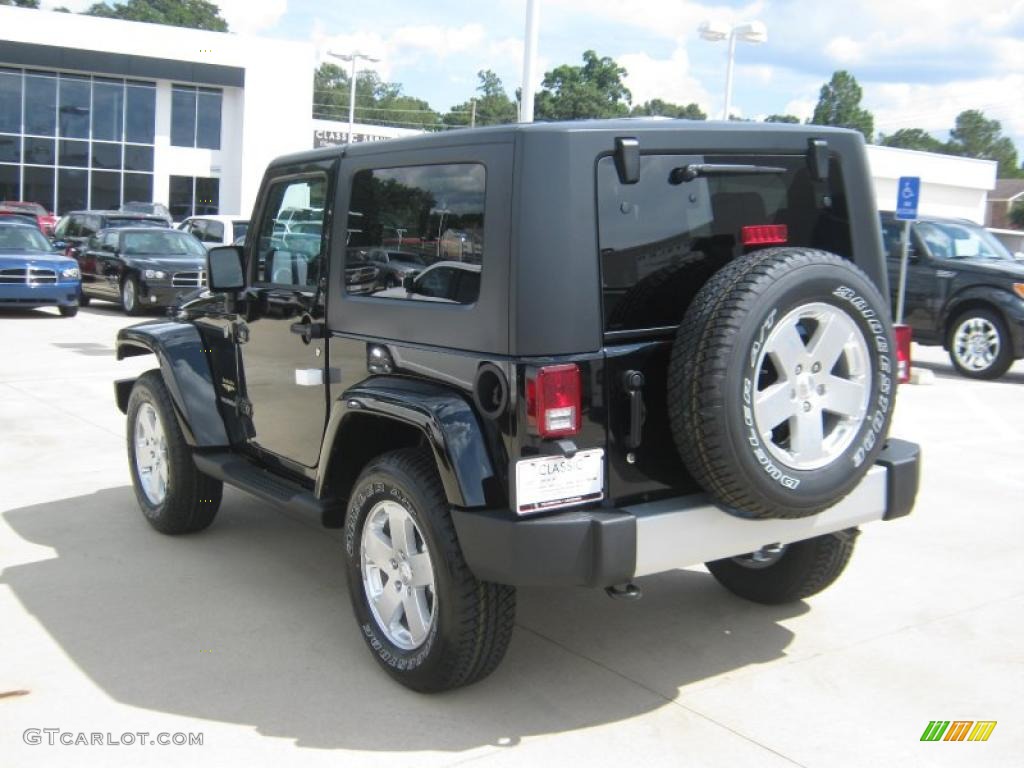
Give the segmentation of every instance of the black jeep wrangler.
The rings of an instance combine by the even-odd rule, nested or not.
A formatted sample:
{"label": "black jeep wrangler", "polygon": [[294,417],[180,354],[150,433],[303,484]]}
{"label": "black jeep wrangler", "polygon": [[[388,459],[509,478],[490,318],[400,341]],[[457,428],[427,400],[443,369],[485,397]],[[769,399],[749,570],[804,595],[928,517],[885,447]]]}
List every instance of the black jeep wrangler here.
{"label": "black jeep wrangler", "polygon": [[[576,585],[605,588],[614,596],[637,597],[636,577],[703,563],[729,591],[764,604],[800,600],[832,584],[850,557],[859,524],[907,515],[918,491],[918,446],[886,438],[896,394],[895,359],[879,225],[860,134],[814,127],[628,120],[502,127],[311,151],[278,159],[267,170],[244,248],[213,248],[208,256],[209,294],[182,307],[176,319],[139,324],[119,332],[118,356],[156,353],[160,368],[115,385],[118,405],[127,415],[129,465],[138,502],[152,527],[170,535],[199,531],[214,521],[224,482],[345,531],[343,557],[358,627],[375,658],[396,680],[418,691],[439,691],[480,680],[501,662],[513,629],[516,585]],[[398,286],[350,279],[376,248],[411,253],[425,266]],[[286,237],[279,218],[297,208],[316,212],[323,224],[302,237]]]}

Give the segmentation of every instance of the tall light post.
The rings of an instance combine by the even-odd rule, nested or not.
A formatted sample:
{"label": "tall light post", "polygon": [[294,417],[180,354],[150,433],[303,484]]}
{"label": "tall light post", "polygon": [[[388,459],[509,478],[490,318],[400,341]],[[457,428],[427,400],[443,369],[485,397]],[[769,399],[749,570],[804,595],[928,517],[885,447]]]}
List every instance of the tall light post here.
{"label": "tall light post", "polygon": [[527,5],[521,98],[520,109],[520,122],[529,123],[533,122],[534,116],[534,94],[533,90],[539,29],[539,12],[540,0],[527,0]]}
{"label": "tall light post", "polygon": [[756,21],[748,22],[734,26],[715,21],[704,21],[699,28],[699,33],[702,39],[714,42],[728,40],[728,53],[725,92],[722,120],[728,120],[730,111],[734,61],[736,41],[758,44],[767,41],[767,28],[762,22]]}
{"label": "tall light post", "polygon": [[353,142],[355,100],[356,86],[356,66],[357,60],[361,59],[368,62],[376,63],[381,60],[355,51],[351,54],[340,54],[328,51],[328,55],[350,63],[350,94],[349,117],[348,144]]}

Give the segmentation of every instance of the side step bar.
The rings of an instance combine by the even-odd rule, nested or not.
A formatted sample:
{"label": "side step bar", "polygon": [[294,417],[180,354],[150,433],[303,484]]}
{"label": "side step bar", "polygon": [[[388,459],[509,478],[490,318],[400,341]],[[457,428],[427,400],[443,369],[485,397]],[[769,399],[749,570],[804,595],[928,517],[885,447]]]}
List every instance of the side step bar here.
{"label": "side step bar", "polygon": [[323,520],[332,514],[336,503],[334,499],[319,499],[310,491],[295,483],[256,467],[240,456],[230,453],[194,453],[193,458],[197,468],[203,473],[246,492],[280,508],[306,515],[317,515]]}

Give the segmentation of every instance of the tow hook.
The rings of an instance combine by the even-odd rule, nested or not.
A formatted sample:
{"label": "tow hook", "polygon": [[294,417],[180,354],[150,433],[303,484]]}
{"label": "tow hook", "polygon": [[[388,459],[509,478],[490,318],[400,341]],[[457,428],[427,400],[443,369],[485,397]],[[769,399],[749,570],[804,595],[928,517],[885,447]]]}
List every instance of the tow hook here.
{"label": "tow hook", "polygon": [[615,599],[634,601],[642,598],[643,594],[640,588],[634,583],[628,582],[607,587],[605,591],[608,596]]}

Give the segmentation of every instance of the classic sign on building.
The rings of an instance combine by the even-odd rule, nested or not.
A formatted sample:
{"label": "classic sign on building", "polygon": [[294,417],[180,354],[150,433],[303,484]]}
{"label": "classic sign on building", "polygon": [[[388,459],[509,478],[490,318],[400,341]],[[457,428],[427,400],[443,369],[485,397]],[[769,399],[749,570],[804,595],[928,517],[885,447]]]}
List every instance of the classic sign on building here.
{"label": "classic sign on building", "polygon": [[[314,119],[313,142],[313,147],[317,148],[344,144],[348,142],[348,122],[332,121]],[[353,127],[353,143],[370,142],[418,134],[420,131],[410,129],[355,123]]]}

